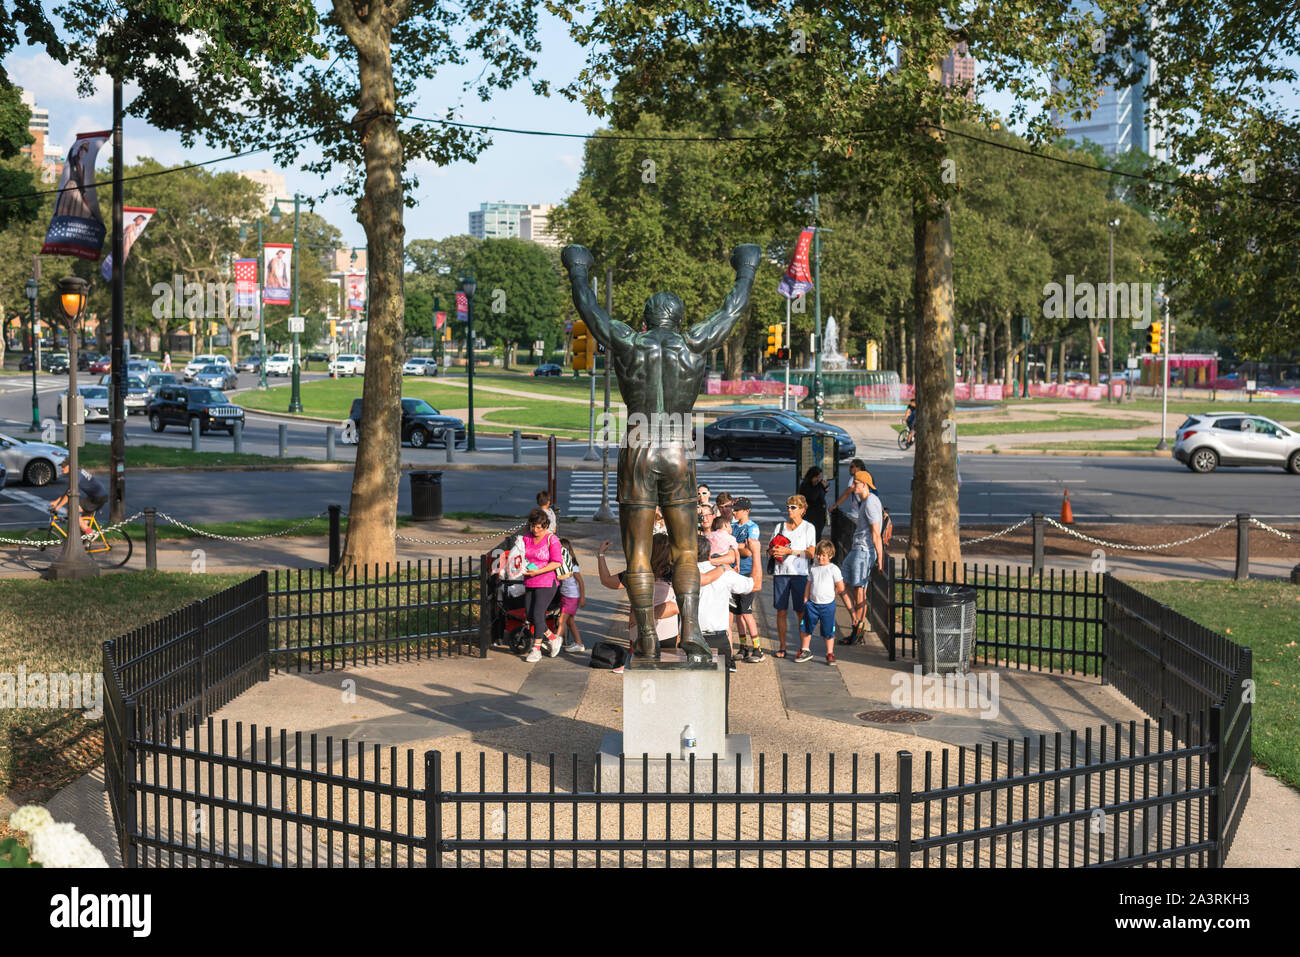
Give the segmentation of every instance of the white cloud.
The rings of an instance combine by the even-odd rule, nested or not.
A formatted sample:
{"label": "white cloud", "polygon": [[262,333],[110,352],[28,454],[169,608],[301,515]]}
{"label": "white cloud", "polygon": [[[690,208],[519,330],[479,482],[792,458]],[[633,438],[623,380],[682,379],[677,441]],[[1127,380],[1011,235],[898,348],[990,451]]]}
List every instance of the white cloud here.
{"label": "white cloud", "polygon": [[567,169],[574,172],[580,172],[582,167],[583,159],[581,155],[575,154],[559,154],[557,158],[561,165]]}
{"label": "white cloud", "polygon": [[89,98],[79,98],[77,80],[72,66],[62,64],[43,54],[11,55],[4,65],[12,82],[35,95],[38,107],[50,109],[53,121],[54,106],[75,103],[104,106],[110,110],[112,103],[112,82],[106,75],[97,77],[94,82],[93,95]]}

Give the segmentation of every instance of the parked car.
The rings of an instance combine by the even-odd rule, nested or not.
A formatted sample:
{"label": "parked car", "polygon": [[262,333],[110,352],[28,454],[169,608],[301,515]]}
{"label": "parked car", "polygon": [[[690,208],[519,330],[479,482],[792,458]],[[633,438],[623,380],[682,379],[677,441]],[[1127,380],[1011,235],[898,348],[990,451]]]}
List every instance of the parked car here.
{"label": "parked car", "polygon": [[439,374],[439,368],[436,359],[424,357],[412,357],[406,361],[403,367],[403,375],[435,376]]}
{"label": "parked car", "polygon": [[292,356],[286,354],[274,354],[267,361],[267,375],[289,376],[292,372],[293,361]]}
{"label": "parked car", "polygon": [[183,377],[186,382],[192,381],[200,370],[207,366],[215,364],[230,367],[229,359],[223,355],[215,354],[195,355],[183,370]]}
{"label": "parked car", "polygon": [[262,360],[261,356],[254,355],[244,357],[235,364],[235,371],[239,372],[256,373],[260,372]]}
{"label": "parked car", "polygon": [[533,376],[562,376],[562,367],[555,363],[545,363],[538,366],[532,373]]}
{"label": "parked car", "polygon": [[856,446],[843,429],[807,419],[797,414],[777,411],[755,411],[724,416],[704,428],[705,452],[710,460],[719,461],[726,459],[765,458],[793,460],[797,458],[800,443],[805,435],[816,434],[840,440],[839,453],[842,460],[856,455]]}
{"label": "parked car", "polygon": [[67,374],[69,370],[70,359],[67,353],[54,353],[42,357],[44,367],[44,371],[54,374]]}
{"label": "parked car", "polygon": [[353,354],[341,354],[329,363],[328,371],[339,376],[347,375],[352,376],[364,374],[365,370],[364,356]]}
{"label": "parked car", "polygon": [[[28,352],[20,359],[19,366],[19,371],[31,371],[35,365],[35,358],[32,352]],[[48,368],[48,358],[43,353],[42,358],[42,371]]]}
{"label": "parked car", "polygon": [[111,372],[111,355],[105,355],[97,358],[89,364],[88,372],[99,374]]}
{"label": "parked car", "polygon": [[[77,391],[83,397],[84,418],[86,422],[95,421],[108,421],[110,417],[109,412],[109,392],[106,387],[95,385],[91,386],[79,386]],[[63,415],[64,402],[68,394],[66,390],[61,393],[56,409],[56,418],[62,421]]]}
{"label": "parked car", "polygon": [[156,394],[157,389],[164,385],[180,385],[182,380],[174,373],[163,373],[159,372],[147,376],[144,380],[148,399],[152,399]]}
{"label": "parked car", "polygon": [[193,377],[194,384],[223,390],[237,388],[238,384],[238,375],[229,365],[212,364],[199,369]]}
{"label": "parked car", "polygon": [[[127,386],[128,390],[125,404],[126,414],[143,414],[150,396],[144,376],[137,374],[127,374]],[[112,377],[110,372],[100,377],[99,384],[112,389]]]}
{"label": "parked car", "polygon": [[305,358],[305,362],[309,363],[314,362],[321,362],[328,363],[329,359],[329,354],[322,352],[314,352],[306,354]]}
{"label": "parked car", "polygon": [[155,433],[163,432],[168,425],[173,425],[188,428],[191,420],[199,420],[201,434],[213,430],[223,430],[233,434],[235,421],[244,421],[244,410],[232,404],[222,392],[213,388],[193,386],[164,385],[160,387],[148,406],[150,426]]}
{"label": "parked car", "polygon": [[1177,428],[1173,456],[1194,472],[1209,473],[1219,466],[1281,467],[1295,474],[1300,474],[1300,434],[1266,417],[1240,412],[1222,412],[1191,415]]}
{"label": "parked car", "polygon": [[127,370],[128,374],[145,376],[163,371],[158,363],[153,360],[136,358],[128,360],[127,365]]}
{"label": "parked car", "polygon": [[59,473],[59,468],[69,455],[68,451],[61,446],[40,442],[28,442],[0,432],[0,472],[7,471],[14,481],[21,479],[31,486],[44,486],[55,480]]}
{"label": "parked car", "polygon": [[[445,447],[444,429],[454,429],[456,447],[464,448],[467,442],[465,426],[461,419],[443,415],[424,400],[416,398],[401,398],[401,441],[410,443],[413,448],[422,448],[432,446]],[[360,435],[362,407],[362,398],[355,398],[349,416]]]}

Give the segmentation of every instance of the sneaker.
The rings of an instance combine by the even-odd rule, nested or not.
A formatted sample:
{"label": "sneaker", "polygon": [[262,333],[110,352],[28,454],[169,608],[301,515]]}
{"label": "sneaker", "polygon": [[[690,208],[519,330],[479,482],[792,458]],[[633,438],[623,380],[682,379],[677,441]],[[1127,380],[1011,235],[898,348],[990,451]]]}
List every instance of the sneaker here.
{"label": "sneaker", "polygon": [[806,648],[801,650],[794,660],[797,664],[811,660],[814,657],[809,649]]}
{"label": "sneaker", "polygon": [[826,657],[826,662],[828,666],[836,666],[836,660],[834,654],[828,653]]}
{"label": "sneaker", "polygon": [[559,655],[562,643],[562,639],[557,636],[551,636],[546,639],[549,657],[555,658]]}
{"label": "sneaker", "polygon": [[525,659],[526,662],[535,663],[541,660],[542,656],[541,646],[534,645]]}
{"label": "sneaker", "polygon": [[746,659],[753,663],[757,663],[763,661],[766,656],[761,648],[753,648],[753,654]]}
{"label": "sneaker", "polygon": [[728,673],[736,673],[737,670],[736,665],[736,659],[733,657],[729,659],[728,668]]}
{"label": "sneaker", "polygon": [[621,665],[611,670],[613,674],[620,675],[624,674],[625,670],[625,665]]}
{"label": "sneaker", "polygon": [[751,648],[743,644],[739,649],[741,661],[749,662],[751,657]]}
{"label": "sneaker", "polygon": [[568,653],[581,653],[586,651],[585,645],[575,641],[564,646],[562,650]]}

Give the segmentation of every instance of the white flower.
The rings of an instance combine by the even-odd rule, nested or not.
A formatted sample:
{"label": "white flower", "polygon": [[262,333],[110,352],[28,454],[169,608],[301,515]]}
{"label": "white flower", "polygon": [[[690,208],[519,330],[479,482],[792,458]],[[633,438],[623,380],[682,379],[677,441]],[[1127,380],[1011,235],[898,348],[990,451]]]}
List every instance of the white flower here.
{"label": "white flower", "polygon": [[36,830],[30,835],[31,858],[46,867],[57,868],[105,868],[109,866],[102,853],[70,823],[50,823]]}
{"label": "white flower", "polygon": [[54,819],[50,813],[45,807],[37,805],[26,805],[17,809],[9,818],[9,826],[16,830],[31,833],[53,823]]}

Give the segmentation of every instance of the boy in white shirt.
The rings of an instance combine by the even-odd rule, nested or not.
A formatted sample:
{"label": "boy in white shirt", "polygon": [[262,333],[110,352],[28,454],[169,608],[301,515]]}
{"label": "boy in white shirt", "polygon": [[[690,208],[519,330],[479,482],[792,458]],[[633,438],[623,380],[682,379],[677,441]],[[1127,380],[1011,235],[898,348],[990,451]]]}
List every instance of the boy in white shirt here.
{"label": "boy in white shirt", "polygon": [[812,635],[819,622],[827,650],[826,663],[831,666],[837,664],[833,652],[835,636],[836,597],[844,593],[845,587],[841,571],[833,562],[836,547],[829,539],[823,539],[816,545],[814,562],[810,564],[804,598],[804,611],[800,628],[801,649],[795,661],[804,662],[813,658],[810,648]]}

